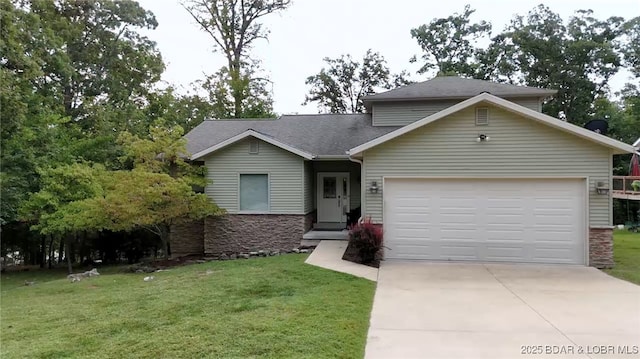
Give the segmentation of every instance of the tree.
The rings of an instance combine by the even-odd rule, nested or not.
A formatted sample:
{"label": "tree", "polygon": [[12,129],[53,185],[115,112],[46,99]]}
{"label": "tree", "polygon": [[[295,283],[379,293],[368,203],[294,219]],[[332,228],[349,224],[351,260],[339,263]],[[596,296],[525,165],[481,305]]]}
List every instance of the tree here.
{"label": "tree", "polygon": [[84,160],[106,163],[117,157],[115,142],[116,131],[128,128],[127,119],[136,118],[136,102],[159,77],[163,69],[162,61],[152,42],[133,30],[141,28],[152,28],[156,26],[155,18],[133,1],[63,1],[57,2],[36,0],[15,2],[3,0],[0,4],[0,14],[2,22],[0,42],[0,118],[2,118],[0,163],[2,184],[2,212],[0,216],[6,223],[16,219],[17,210],[30,192],[36,192],[39,188],[38,168],[46,164],[67,164]]}
{"label": "tree", "polygon": [[63,228],[90,228],[98,230],[125,231],[141,228],[149,231],[157,235],[161,241],[164,257],[168,259],[169,251],[169,243],[171,227],[176,224],[183,223],[220,213],[220,211],[205,194],[194,192],[192,186],[185,180],[172,177],[168,174],[151,172],[141,169],[136,169],[129,171],[106,171],[100,179],[100,183],[103,189],[102,195],[71,203],[58,213],[59,222]]}
{"label": "tree", "polygon": [[103,167],[84,164],[65,165],[48,171],[43,188],[32,196],[23,209],[24,217],[37,222],[32,228],[43,234],[55,234],[76,233],[82,230],[94,230],[127,231],[142,228],[156,234],[161,241],[165,258],[169,253],[169,241],[171,226],[220,213],[218,207],[204,194],[194,192],[194,186],[204,186],[206,182],[203,175],[203,168],[189,163],[183,158],[187,154],[182,136],[184,132],[180,126],[168,127],[160,121],[150,128],[148,139],[125,132],[120,135],[119,142],[124,148],[124,154],[120,159],[129,170],[107,170]]}
{"label": "tree", "polygon": [[222,79],[225,87],[228,91],[233,103],[233,118],[246,117],[247,110],[245,109],[247,96],[251,95],[250,84],[253,80],[252,76],[255,72],[250,69],[257,64],[249,59],[249,51],[257,39],[267,39],[268,32],[260,22],[262,18],[270,14],[286,9],[290,4],[290,0],[185,0],[182,5],[205,32],[211,36],[218,50],[224,54],[227,61],[227,66],[221,70],[215,77]]}
{"label": "tree", "polygon": [[562,118],[581,126],[593,116],[593,102],[598,98],[605,97],[608,90],[608,80],[621,68],[621,58],[616,43],[621,31],[624,20],[619,17],[611,17],[605,20],[599,20],[593,17],[591,10],[578,10],[565,25],[559,15],[553,12],[547,7],[541,5],[529,12],[526,17],[517,16],[503,33],[495,37],[487,50],[482,53],[480,76],[488,79],[501,80],[537,87],[558,89],[558,94],[543,105],[543,111],[552,116]]}
{"label": "tree", "polygon": [[[97,180],[98,176],[105,169],[101,166],[93,167],[87,164],[78,163],[69,165],[39,169],[41,180],[41,189],[30,196],[28,200],[23,203],[20,209],[22,219],[33,223],[31,229],[38,231],[42,236],[50,235],[49,253],[52,254],[53,236],[59,237],[70,233],[75,234],[80,230],[88,229],[81,226],[76,226],[73,217],[65,218],[65,214],[71,205],[77,201],[98,196],[102,193],[102,189]],[[69,242],[67,240],[66,245],[67,260],[69,274],[72,271]],[[42,253],[43,257],[46,252],[43,247]]]}
{"label": "tree", "polygon": [[[266,118],[277,117],[273,111],[271,94],[267,86],[271,83],[268,79],[255,76],[255,67],[242,70],[245,71],[237,80],[233,78],[225,66],[213,75],[209,75],[203,80],[195,82],[208,94],[208,102],[211,103],[211,114],[213,118]],[[236,113],[236,104],[234,94],[238,90],[240,94],[241,113]],[[234,81],[239,81],[240,86],[233,86]]]}
{"label": "tree", "polygon": [[404,72],[395,75],[391,74],[385,60],[380,54],[369,49],[364,56],[362,62],[357,62],[349,55],[342,55],[339,59],[323,58],[329,68],[323,68],[318,74],[308,77],[305,83],[312,86],[303,104],[307,104],[311,102],[317,102],[319,109],[331,113],[358,113],[366,111],[362,102],[362,97],[371,94],[382,88],[387,89],[404,85],[409,83]]}
{"label": "tree", "polygon": [[624,24],[622,33],[623,37],[621,44],[625,62],[637,79],[640,78],[640,15],[628,21]]}
{"label": "tree", "polygon": [[[437,74],[466,76],[473,77],[476,71],[476,65],[475,58],[479,50],[475,45],[478,40],[491,34],[491,24],[485,21],[481,21],[477,23],[471,23],[470,17],[476,11],[466,4],[462,14],[455,13],[447,18],[435,18],[428,24],[424,24],[412,29],[410,33],[424,52],[421,56],[424,63],[418,71],[420,74],[435,70]],[[409,62],[418,62],[416,55]]]}

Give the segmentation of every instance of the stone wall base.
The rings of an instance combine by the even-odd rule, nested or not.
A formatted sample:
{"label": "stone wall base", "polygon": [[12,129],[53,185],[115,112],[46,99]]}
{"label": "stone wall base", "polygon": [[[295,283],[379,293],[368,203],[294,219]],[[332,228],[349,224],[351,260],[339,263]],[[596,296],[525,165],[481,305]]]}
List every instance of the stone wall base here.
{"label": "stone wall base", "polygon": [[206,218],[204,225],[204,253],[208,256],[219,256],[223,254],[228,255],[239,253],[244,253],[261,250],[270,251],[288,251],[299,247],[303,234],[311,226],[313,218],[309,215],[265,214],[227,214],[225,215]]}
{"label": "stone wall base", "polygon": [[598,268],[611,268],[614,266],[613,255],[613,227],[592,227],[589,231],[589,265]]}
{"label": "stone wall base", "polygon": [[171,226],[170,238],[169,242],[171,255],[173,257],[181,257],[191,255],[197,255],[202,256],[204,253],[204,220],[199,220]]}

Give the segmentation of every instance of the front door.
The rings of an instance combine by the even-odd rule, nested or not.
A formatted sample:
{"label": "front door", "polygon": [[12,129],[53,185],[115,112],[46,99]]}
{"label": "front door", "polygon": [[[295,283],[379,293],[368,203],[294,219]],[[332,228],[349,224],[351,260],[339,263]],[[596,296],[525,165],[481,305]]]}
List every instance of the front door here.
{"label": "front door", "polygon": [[319,172],[317,175],[316,189],[317,187],[317,198],[318,222],[327,222],[346,223],[346,214],[350,209],[350,193],[349,172]]}

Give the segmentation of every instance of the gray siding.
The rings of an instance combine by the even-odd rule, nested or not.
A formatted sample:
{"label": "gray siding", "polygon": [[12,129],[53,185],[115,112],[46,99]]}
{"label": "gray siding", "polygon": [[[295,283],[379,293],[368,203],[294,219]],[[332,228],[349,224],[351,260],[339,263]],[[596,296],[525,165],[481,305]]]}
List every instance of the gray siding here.
{"label": "gray siding", "polygon": [[[610,184],[610,153],[609,149],[494,107],[490,107],[490,125],[477,127],[474,120],[475,108],[469,108],[447,117],[366,151],[364,155],[366,184],[376,181],[382,183],[382,176],[501,177],[561,177],[588,177],[589,187],[589,224],[594,225],[611,225],[610,196],[595,194],[595,184],[600,181]],[[382,194],[366,193],[366,215],[370,215],[376,221],[382,221]],[[479,132],[490,136],[490,142],[478,144],[475,140]]]}
{"label": "gray siding", "polygon": [[[359,164],[351,161],[313,161],[314,177],[314,183],[318,172],[350,172],[350,189],[351,193],[350,204],[351,209],[359,207],[361,202],[361,189],[360,184],[361,170]],[[314,197],[316,192],[314,191]]]}
{"label": "gray siding", "polygon": [[249,154],[249,140],[246,139],[233,144],[210,155],[205,158],[205,165],[208,171],[207,178],[210,182],[205,188],[205,192],[217,205],[231,213],[238,213],[239,179],[239,173],[269,174],[270,213],[291,214],[303,214],[303,158],[265,142],[260,141],[259,154]]}
{"label": "gray siding", "polygon": [[314,177],[313,168],[312,162],[308,161],[304,161],[304,197],[304,212],[308,213],[312,211],[316,208],[315,205]]}
{"label": "gray siding", "polygon": [[[421,101],[399,102],[382,102],[374,104],[372,110],[372,122],[374,126],[404,126],[436,113],[462,101],[463,100],[441,100],[437,101]],[[519,98],[517,99],[507,99],[513,102],[536,111],[541,111],[540,102],[540,98]]]}

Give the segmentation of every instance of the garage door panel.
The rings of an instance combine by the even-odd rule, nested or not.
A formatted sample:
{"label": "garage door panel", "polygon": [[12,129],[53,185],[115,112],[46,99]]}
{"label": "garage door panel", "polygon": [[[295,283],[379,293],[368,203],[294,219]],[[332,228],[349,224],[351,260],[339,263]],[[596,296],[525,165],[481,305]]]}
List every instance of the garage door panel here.
{"label": "garage door panel", "polygon": [[385,252],[385,258],[445,260],[463,260],[585,264],[585,180],[458,180],[395,179],[385,180],[384,203],[385,245],[391,249]]}

